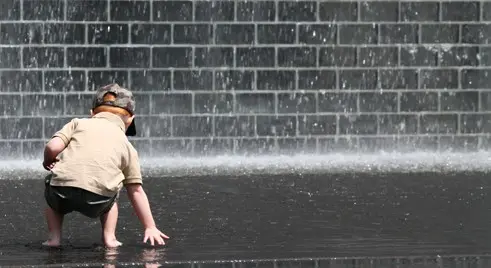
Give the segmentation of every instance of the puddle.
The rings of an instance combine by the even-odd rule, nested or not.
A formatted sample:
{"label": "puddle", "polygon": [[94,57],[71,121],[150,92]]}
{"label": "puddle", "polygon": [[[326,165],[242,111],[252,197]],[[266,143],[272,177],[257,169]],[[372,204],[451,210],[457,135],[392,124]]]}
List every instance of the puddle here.
{"label": "puddle", "polygon": [[340,174],[216,176],[182,177],[159,177],[145,178],[145,186],[158,227],[171,238],[166,246],[155,248],[141,244],[142,230],[124,192],[121,196],[117,237],[125,244],[117,250],[106,250],[100,245],[99,222],[74,213],[65,217],[64,242],[62,249],[48,250],[39,246],[45,237],[46,227],[43,215],[43,181],[26,178],[13,180],[0,180],[0,204],[3,218],[0,222],[0,266],[34,266],[57,267],[65,266],[106,267],[148,266],[177,267],[365,267],[370,263],[381,262],[373,267],[389,267],[398,262],[399,268],[417,262],[418,267],[449,267],[466,262],[466,267],[479,267],[489,262],[487,254],[491,252],[491,199],[489,195],[491,183],[485,173],[449,174],[427,173],[413,173],[357,174]]}

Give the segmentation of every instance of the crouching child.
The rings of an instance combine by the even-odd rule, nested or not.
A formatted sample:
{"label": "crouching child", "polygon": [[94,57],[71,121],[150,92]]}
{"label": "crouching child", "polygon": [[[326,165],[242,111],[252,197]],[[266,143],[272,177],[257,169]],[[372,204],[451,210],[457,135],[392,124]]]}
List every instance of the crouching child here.
{"label": "crouching child", "polygon": [[152,246],[156,244],[163,246],[169,237],[157,229],[152,214],[147,196],[142,187],[142,178],[138,153],[126,137],[136,135],[135,116],[135,99],[130,91],[115,84],[110,84],[97,90],[90,112],[91,117],[73,119],[56,132],[45,146],[43,167],[50,172],[45,181],[45,199],[47,203],[46,216],[49,234],[48,239],[42,245],[49,246],[60,246],[62,235],[62,227],[64,215],[76,211],[90,218],[100,218],[102,230],[102,241],[106,247],[117,247],[123,244],[116,239],[116,228],[118,217],[118,208],[117,203],[120,190],[125,187],[130,201],[136,213],[144,228],[144,243],[149,241]]}

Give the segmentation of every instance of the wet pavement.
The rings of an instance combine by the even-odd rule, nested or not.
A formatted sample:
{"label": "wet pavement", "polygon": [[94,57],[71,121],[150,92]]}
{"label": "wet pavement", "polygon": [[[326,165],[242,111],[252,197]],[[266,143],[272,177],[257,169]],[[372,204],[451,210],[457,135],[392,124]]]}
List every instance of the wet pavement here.
{"label": "wet pavement", "polygon": [[144,187],[149,197],[158,226],[171,238],[165,247],[153,248],[142,244],[142,230],[124,192],[121,197],[118,235],[124,246],[116,250],[104,250],[100,244],[100,226],[98,221],[89,219],[75,213],[69,215],[65,221],[63,249],[47,250],[39,246],[45,237],[46,227],[42,211],[45,204],[43,198],[43,178],[31,179],[0,180],[0,207],[3,218],[0,222],[0,266],[16,265],[57,266],[68,265],[90,267],[113,267],[128,266],[145,267],[144,263],[161,264],[165,267],[385,267],[484,267],[491,263],[491,258],[486,255],[491,252],[491,181],[487,173],[450,174],[413,172],[376,174],[364,173],[260,175],[227,176],[163,177],[146,178]]}

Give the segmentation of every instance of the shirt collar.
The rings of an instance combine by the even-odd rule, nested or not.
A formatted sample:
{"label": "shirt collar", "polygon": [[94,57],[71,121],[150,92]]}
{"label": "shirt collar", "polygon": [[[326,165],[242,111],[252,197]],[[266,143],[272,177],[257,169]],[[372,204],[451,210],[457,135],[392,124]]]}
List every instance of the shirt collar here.
{"label": "shirt collar", "polygon": [[101,112],[94,115],[93,118],[102,118],[106,119],[111,122],[116,124],[116,125],[120,127],[123,132],[125,131],[125,125],[123,121],[120,116],[109,112]]}

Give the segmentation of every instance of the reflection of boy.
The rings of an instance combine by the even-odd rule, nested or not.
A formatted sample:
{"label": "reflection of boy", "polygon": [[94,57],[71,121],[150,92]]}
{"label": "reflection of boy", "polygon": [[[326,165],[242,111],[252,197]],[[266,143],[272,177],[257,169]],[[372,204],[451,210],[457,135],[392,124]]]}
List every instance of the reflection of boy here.
{"label": "reflection of boy", "polygon": [[49,239],[42,244],[49,246],[59,246],[61,242],[61,233],[63,216],[73,211],[77,211],[88,217],[93,218],[99,217],[101,221],[103,243],[108,247],[116,247],[122,245],[116,238],[115,232],[118,216],[117,201],[120,189],[125,186],[130,200],[138,217],[144,226],[144,244],[148,239],[152,245],[156,244],[165,245],[164,238],[169,238],[157,229],[152,215],[147,197],[142,187],[142,179],[138,154],[126,137],[136,135],[134,116],[135,103],[132,93],[116,84],[110,84],[99,89],[96,94],[91,111],[91,118],[72,120],[55,133],[45,147],[43,167],[51,172],[46,179],[45,198],[48,205],[46,212],[47,221],[49,232]]}

